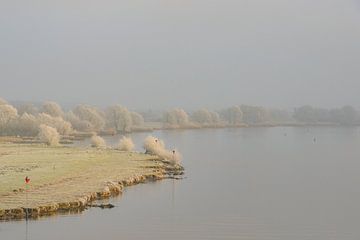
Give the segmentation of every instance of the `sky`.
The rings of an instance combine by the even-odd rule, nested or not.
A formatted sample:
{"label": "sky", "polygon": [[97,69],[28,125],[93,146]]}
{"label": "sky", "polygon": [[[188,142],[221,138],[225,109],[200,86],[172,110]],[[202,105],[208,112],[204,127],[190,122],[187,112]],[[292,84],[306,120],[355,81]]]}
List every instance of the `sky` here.
{"label": "sky", "polygon": [[360,109],[360,0],[160,0],[85,0],[39,1],[0,0],[0,96],[11,101],[15,100],[41,102],[49,99],[65,105],[82,103],[103,106],[119,103],[133,109],[166,109],[176,107],[194,109],[203,107],[214,109],[239,104],[261,105],[268,107],[291,108],[307,104],[322,107],[336,107],[349,104]]}

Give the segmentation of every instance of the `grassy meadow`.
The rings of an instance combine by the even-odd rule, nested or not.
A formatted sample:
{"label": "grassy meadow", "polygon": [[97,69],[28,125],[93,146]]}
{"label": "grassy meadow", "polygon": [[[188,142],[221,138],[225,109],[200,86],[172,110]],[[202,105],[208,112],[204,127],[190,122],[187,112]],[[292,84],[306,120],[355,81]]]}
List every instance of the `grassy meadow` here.
{"label": "grassy meadow", "polygon": [[[108,181],[120,181],[135,176],[150,174],[154,172],[154,168],[159,167],[162,163],[158,161],[150,161],[157,157],[140,153],[124,152],[113,149],[79,148],[69,147],[50,147],[38,144],[26,144],[0,143],[0,209],[10,209],[22,207],[30,208],[55,203],[73,201],[85,195],[102,190],[106,185]],[[25,179],[26,175],[31,179],[28,185],[28,200],[26,200]]]}

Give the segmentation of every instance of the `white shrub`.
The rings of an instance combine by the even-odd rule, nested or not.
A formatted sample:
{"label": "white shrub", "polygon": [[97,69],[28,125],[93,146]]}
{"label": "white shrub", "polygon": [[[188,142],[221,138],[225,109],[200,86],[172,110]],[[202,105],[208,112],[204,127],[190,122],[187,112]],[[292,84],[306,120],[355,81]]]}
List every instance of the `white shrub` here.
{"label": "white shrub", "polygon": [[135,146],[131,138],[127,137],[125,137],[125,136],[121,138],[119,142],[118,149],[121,151],[133,151],[135,147]]}
{"label": "white shrub", "polygon": [[147,153],[151,154],[158,155],[165,149],[165,145],[163,141],[159,139],[152,136],[148,136],[145,140],[144,143],[144,147]]}
{"label": "white shrub", "polygon": [[39,138],[41,142],[45,143],[50,146],[54,146],[59,145],[60,136],[56,129],[52,127],[42,124],[41,124],[39,128],[39,132],[38,137]]}
{"label": "white shrub", "polygon": [[102,137],[95,135],[91,137],[91,145],[92,147],[101,148],[106,148],[106,144],[105,140]]}
{"label": "white shrub", "polygon": [[145,140],[144,143],[144,147],[146,151],[146,153],[156,155],[161,159],[166,160],[173,164],[177,164],[180,163],[181,157],[180,153],[176,150],[171,151],[166,149],[163,141],[159,139],[152,136],[148,136]]}

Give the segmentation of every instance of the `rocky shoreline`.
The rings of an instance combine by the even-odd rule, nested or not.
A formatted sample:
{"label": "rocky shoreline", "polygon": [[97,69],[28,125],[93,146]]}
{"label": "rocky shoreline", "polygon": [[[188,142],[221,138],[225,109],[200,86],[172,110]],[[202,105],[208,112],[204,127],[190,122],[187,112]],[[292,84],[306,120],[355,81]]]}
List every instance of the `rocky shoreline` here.
{"label": "rocky shoreline", "polygon": [[114,206],[104,206],[91,203],[97,200],[107,199],[113,196],[116,196],[122,193],[125,187],[133,186],[133,185],[161,180],[167,178],[171,178],[180,179],[176,176],[184,175],[184,169],[181,165],[172,166],[165,162],[163,166],[156,169],[152,173],[141,175],[137,175],[124,179],[116,181],[107,181],[104,188],[100,191],[90,193],[70,202],[61,202],[29,208],[22,207],[10,209],[0,209],[0,221],[7,221],[25,219],[37,219],[44,216],[54,215],[60,213],[79,213],[91,207],[110,208]]}

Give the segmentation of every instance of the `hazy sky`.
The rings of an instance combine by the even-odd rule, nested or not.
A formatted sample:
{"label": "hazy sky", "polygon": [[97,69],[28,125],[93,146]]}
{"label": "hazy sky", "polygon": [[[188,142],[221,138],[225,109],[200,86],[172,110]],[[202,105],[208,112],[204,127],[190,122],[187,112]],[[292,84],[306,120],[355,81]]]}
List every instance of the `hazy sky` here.
{"label": "hazy sky", "polygon": [[120,103],[134,109],[182,107],[187,108],[207,107],[216,108],[236,104],[254,104],[267,106],[290,107],[306,104],[327,107],[351,104],[360,108],[360,0],[354,0],[108,0],[99,1],[89,0],[36,1],[0,0],[0,96],[9,100],[41,101],[52,100],[65,104],[74,103],[87,103],[101,105]]}

